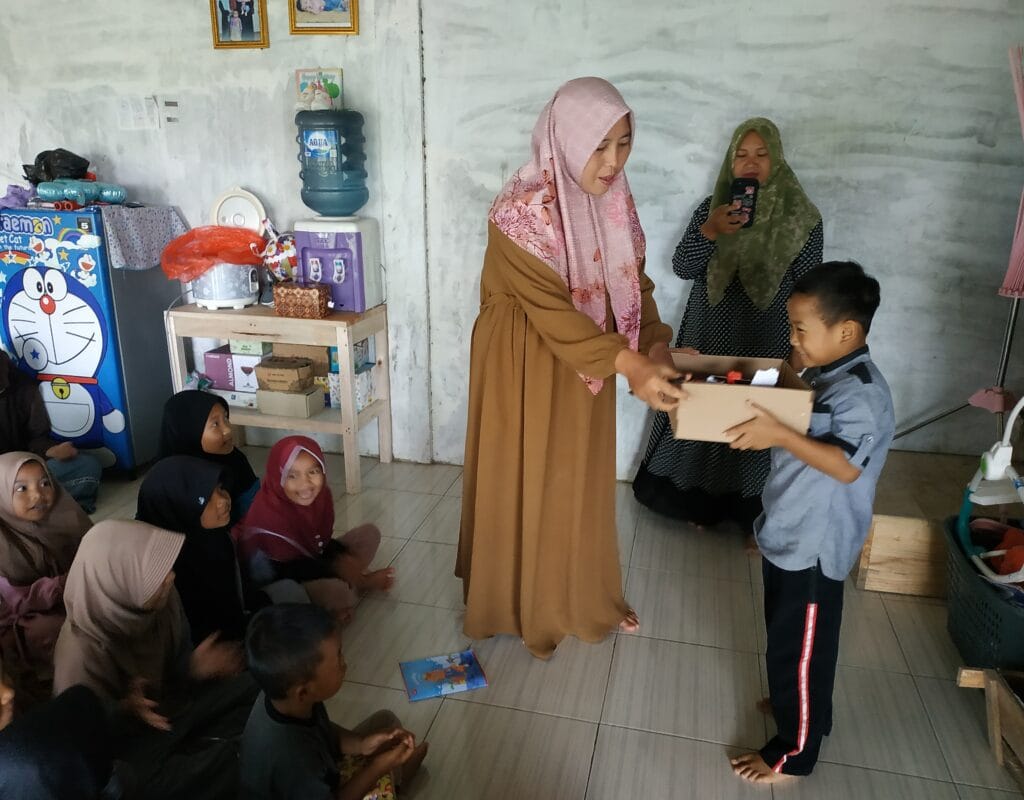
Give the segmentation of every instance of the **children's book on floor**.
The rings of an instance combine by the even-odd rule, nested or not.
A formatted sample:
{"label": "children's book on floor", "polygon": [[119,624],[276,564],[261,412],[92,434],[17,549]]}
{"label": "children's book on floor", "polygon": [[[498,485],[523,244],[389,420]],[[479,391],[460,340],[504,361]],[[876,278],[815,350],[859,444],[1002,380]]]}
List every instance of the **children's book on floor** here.
{"label": "children's book on floor", "polygon": [[410,701],[415,701],[478,689],[488,685],[483,669],[472,649],[467,649],[462,652],[399,663]]}

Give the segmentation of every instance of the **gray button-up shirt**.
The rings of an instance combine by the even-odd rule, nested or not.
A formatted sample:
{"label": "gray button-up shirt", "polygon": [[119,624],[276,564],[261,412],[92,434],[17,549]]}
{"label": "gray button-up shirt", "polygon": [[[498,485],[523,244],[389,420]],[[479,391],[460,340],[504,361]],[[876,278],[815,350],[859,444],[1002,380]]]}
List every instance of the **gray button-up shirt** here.
{"label": "gray button-up shirt", "polygon": [[763,556],[782,569],[796,572],[819,564],[826,577],[843,581],[855,564],[870,527],[876,485],[894,435],[894,413],[889,387],[865,347],[825,367],[807,369],[802,377],[816,393],[808,437],[839,446],[845,451],[851,464],[862,471],[852,484],[843,483],[810,466],[782,448],[771,449],[772,468],[762,494],[764,512],[755,524],[756,539]]}

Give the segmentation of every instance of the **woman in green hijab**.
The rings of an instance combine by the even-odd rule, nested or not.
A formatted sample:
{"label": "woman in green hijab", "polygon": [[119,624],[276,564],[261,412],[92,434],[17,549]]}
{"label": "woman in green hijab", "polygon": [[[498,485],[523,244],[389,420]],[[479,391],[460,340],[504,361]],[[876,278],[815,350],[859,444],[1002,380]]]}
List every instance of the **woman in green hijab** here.
{"label": "woman in green hijab", "polygon": [[[672,260],[677,277],[694,281],[674,346],[712,355],[789,358],[791,352],[786,304],[794,284],[808,269],[822,262],[823,241],[821,215],[807,197],[785,159],[777,126],[765,118],[752,118],[736,128],[712,194],[696,210]],[[638,500],[659,513],[707,526],[731,517],[749,534],[761,508],[760,496],[770,467],[769,451],[733,451],[727,445],[674,439],[666,413],[658,413],[644,460],[632,487]],[[757,178],[759,185],[753,226],[743,228],[747,219],[730,200],[733,178]]]}

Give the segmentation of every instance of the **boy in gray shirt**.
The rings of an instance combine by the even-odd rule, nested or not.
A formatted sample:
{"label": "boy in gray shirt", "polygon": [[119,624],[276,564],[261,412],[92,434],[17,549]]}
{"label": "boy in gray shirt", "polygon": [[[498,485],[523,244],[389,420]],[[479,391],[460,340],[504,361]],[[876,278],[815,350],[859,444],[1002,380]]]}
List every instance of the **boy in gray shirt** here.
{"label": "boy in gray shirt", "polygon": [[279,604],[262,609],[251,621],[246,639],[247,660],[252,674],[261,689],[244,731],[241,748],[241,800],[359,800],[374,790],[392,790],[411,778],[426,754],[427,743],[416,744],[413,734],[401,728],[395,715],[387,711],[378,712],[350,733],[330,721],[323,703],[339,691],[347,671],[339,631],[332,615],[323,608],[309,604]]}
{"label": "boy in gray shirt", "polygon": [[788,308],[793,349],[806,368],[803,378],[816,392],[809,432],[806,436],[786,427],[765,410],[754,406],[755,418],[731,429],[731,448],[745,450],[772,449],[772,468],[763,493],[764,512],[754,527],[763,562],[769,696],[763,709],[771,709],[779,731],[760,751],[732,759],[734,773],[750,782],[774,782],[787,775],[810,775],[817,760],[822,739],[832,728],[832,698],[843,604],[843,583],[857,558],[870,527],[875,489],[894,434],[894,415],[889,387],[871,358],[865,341],[880,300],[878,283],[853,262],[829,262],[813,269],[795,284]]}

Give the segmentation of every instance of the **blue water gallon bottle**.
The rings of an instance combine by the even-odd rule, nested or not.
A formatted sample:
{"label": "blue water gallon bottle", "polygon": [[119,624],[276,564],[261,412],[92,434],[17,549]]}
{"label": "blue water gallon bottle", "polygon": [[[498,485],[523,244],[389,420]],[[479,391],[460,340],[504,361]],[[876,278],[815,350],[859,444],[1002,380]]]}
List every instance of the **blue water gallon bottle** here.
{"label": "blue water gallon bottle", "polygon": [[358,111],[346,110],[301,111],[296,114],[295,122],[299,129],[297,140],[299,144],[300,177],[303,182],[301,197],[305,205],[324,216],[350,216],[363,207],[369,198],[366,179],[363,127],[364,118]]}

